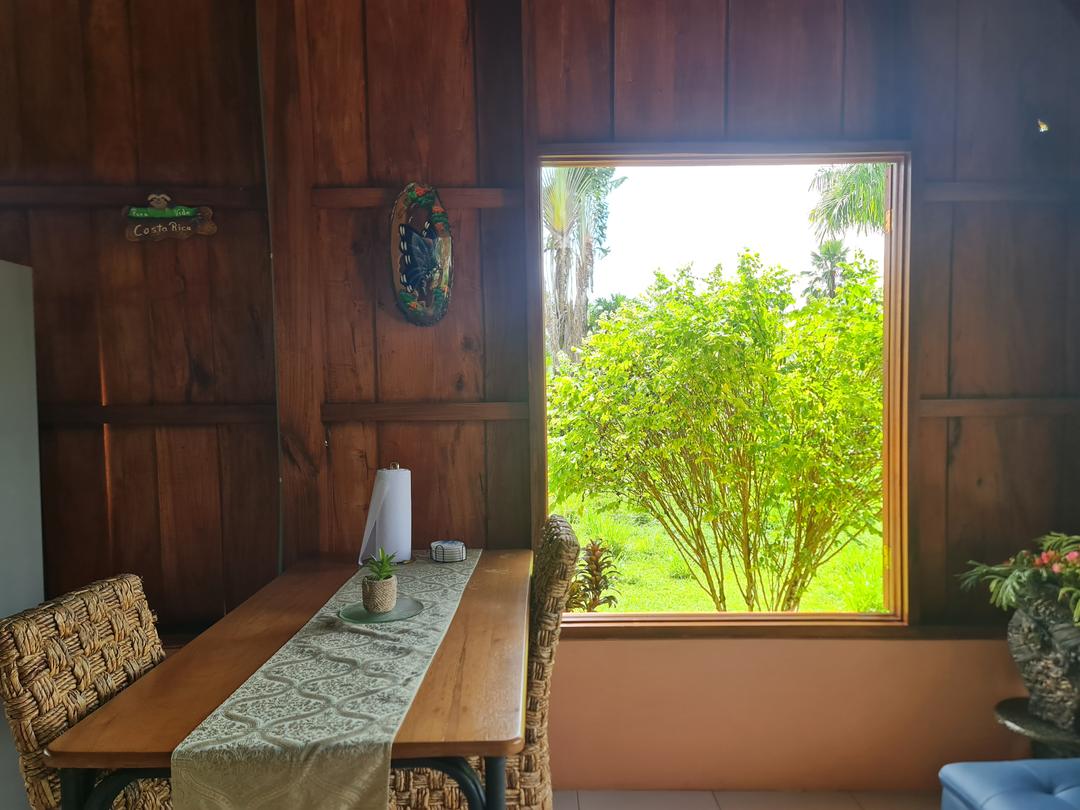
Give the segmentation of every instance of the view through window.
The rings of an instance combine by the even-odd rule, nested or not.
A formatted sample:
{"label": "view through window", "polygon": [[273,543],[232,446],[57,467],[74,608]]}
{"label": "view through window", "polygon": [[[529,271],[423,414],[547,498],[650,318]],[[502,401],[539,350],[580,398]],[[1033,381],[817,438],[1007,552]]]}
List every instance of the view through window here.
{"label": "view through window", "polygon": [[583,558],[568,608],[573,611],[714,613],[725,612],[883,613],[890,611],[884,477],[887,230],[891,163],[789,165],[545,166],[542,175],[544,305],[550,511],[567,516],[582,542]]}

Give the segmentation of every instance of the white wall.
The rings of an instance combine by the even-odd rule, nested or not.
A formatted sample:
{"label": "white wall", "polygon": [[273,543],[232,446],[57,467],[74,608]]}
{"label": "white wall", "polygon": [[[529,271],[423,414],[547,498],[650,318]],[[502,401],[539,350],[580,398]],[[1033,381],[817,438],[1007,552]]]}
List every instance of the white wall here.
{"label": "white wall", "polygon": [[[32,276],[30,268],[0,261],[0,616],[6,616],[36,604],[43,598],[43,576],[33,315],[32,300]],[[20,808],[28,806],[10,734],[5,723],[0,734],[0,808]]]}

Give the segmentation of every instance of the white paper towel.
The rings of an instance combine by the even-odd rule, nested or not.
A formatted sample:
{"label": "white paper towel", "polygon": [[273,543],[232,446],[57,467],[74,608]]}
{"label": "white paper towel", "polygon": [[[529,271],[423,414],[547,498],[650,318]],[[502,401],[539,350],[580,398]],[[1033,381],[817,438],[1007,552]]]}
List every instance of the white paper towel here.
{"label": "white paper towel", "polygon": [[382,468],[377,470],[359,558],[361,564],[382,549],[388,554],[394,554],[396,563],[411,560],[411,471],[396,466],[389,468]]}

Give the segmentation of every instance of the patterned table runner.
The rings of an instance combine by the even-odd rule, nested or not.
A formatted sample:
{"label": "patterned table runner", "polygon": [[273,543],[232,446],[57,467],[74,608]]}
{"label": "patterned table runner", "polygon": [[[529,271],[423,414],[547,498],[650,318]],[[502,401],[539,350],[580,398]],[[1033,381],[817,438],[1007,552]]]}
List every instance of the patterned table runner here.
{"label": "patterned table runner", "polygon": [[173,807],[177,810],[242,809],[386,810],[391,745],[454,614],[481,552],[472,550],[464,563],[440,564],[421,557],[397,570],[399,594],[420,599],[425,610],[411,619],[381,624],[350,626],[336,618],[339,608],[361,600],[361,581],[367,569],[359,570],[295,635],[178,746],[171,759]]}

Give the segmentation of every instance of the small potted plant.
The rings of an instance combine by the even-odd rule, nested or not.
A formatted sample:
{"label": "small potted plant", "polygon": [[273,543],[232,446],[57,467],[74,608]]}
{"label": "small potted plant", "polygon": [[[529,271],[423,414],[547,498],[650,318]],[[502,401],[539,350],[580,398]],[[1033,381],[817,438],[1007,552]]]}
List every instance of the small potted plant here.
{"label": "small potted plant", "polygon": [[394,571],[394,554],[387,554],[385,549],[380,549],[378,555],[372,557],[366,564],[369,572],[362,580],[362,600],[364,608],[370,613],[375,614],[387,613],[395,607],[397,600],[397,581]]}
{"label": "small potted plant", "polygon": [[965,590],[983,582],[988,583],[991,603],[1003,609],[1015,609],[1007,630],[1008,647],[1030,694],[1028,707],[1031,713],[1061,728],[1080,732],[1080,537],[1054,533],[1040,538],[1035,551],[1024,550],[998,565],[970,562],[971,568],[960,577]]}

